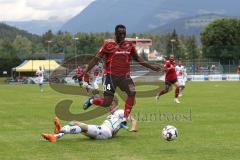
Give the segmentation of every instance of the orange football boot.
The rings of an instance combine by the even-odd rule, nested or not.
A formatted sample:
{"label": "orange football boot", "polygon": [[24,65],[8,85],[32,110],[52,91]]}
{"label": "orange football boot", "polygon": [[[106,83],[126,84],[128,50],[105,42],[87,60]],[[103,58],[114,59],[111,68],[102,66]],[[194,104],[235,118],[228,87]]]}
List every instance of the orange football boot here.
{"label": "orange football boot", "polygon": [[51,142],[55,143],[57,140],[56,136],[55,138],[53,134],[42,134],[42,137],[50,142]]}

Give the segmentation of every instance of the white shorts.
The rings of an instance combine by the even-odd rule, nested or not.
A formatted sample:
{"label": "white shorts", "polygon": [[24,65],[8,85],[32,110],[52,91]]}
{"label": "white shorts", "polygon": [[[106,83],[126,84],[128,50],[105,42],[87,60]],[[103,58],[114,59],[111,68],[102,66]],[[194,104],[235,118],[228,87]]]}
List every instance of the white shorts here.
{"label": "white shorts", "polygon": [[103,125],[99,126],[95,125],[88,125],[88,136],[92,138],[97,139],[99,140],[112,138],[112,133],[111,131],[107,126]]}
{"label": "white shorts", "polygon": [[179,86],[185,86],[185,79],[181,78],[178,78]]}
{"label": "white shorts", "polygon": [[38,78],[37,81],[39,84],[43,84],[43,80],[45,79],[42,78]]}
{"label": "white shorts", "polygon": [[102,77],[96,77],[93,83],[94,90],[95,89],[99,89],[99,86],[98,86],[101,82],[102,81]]}

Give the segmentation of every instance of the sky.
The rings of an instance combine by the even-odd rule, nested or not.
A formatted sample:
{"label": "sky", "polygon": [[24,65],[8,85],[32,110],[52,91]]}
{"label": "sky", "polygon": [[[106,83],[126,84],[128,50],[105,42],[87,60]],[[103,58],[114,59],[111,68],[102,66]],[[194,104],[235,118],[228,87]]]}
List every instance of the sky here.
{"label": "sky", "polygon": [[65,21],[71,18],[79,13],[92,2],[95,0],[0,0],[0,21],[17,21],[38,20],[42,20],[53,19],[58,20]]}

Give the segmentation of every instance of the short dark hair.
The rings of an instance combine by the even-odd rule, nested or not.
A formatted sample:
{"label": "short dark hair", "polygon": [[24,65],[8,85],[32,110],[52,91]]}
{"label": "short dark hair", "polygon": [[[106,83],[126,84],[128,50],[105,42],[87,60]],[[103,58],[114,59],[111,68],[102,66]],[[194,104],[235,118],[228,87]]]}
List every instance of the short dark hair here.
{"label": "short dark hair", "polygon": [[119,25],[116,25],[115,29],[115,33],[118,29],[118,28],[122,28],[125,29],[127,28],[123,25],[121,24],[117,24]]}

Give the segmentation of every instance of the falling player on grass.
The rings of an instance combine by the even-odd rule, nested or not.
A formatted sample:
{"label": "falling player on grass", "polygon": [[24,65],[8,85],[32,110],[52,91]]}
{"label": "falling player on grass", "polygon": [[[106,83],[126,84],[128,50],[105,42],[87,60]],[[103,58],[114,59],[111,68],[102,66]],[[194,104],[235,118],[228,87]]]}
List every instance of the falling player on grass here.
{"label": "falling player on grass", "polygon": [[163,67],[163,69],[166,73],[165,78],[165,88],[159,91],[159,93],[157,93],[156,100],[159,100],[160,96],[169,92],[171,86],[174,85],[176,87],[175,91],[175,95],[174,102],[179,103],[180,103],[179,98],[178,100],[179,92],[179,84],[177,79],[177,75],[175,69],[176,64],[174,59],[174,55],[170,55],[169,58],[170,59],[166,61]]}
{"label": "falling player on grass", "polygon": [[[110,107],[110,110],[111,114],[107,116],[106,121],[105,119],[101,125],[90,125],[76,121],[73,121],[69,123],[69,124],[62,127],[61,126],[58,118],[56,116],[54,119],[55,128],[54,130],[54,134],[42,134],[42,137],[47,140],[51,142],[55,142],[66,134],[81,134],[93,139],[106,139],[113,138],[122,127],[126,127],[125,126],[121,124],[126,121],[124,117],[124,110],[118,108],[118,100],[115,96]],[[131,123],[131,128],[129,131],[133,132],[137,131],[136,127],[137,123],[135,119],[130,115],[127,120],[129,120]]]}

